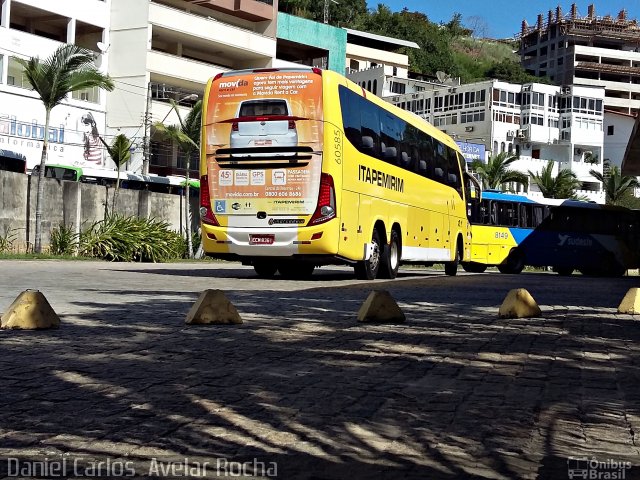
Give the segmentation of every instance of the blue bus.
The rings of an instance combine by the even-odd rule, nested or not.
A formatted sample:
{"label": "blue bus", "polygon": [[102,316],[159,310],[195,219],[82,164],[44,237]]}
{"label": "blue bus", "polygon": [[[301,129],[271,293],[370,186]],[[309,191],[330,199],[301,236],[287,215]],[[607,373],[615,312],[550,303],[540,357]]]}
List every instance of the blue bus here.
{"label": "blue bus", "polygon": [[576,270],[586,275],[607,276],[621,276],[628,270],[639,267],[640,231],[637,212],[626,208],[572,200],[536,199],[521,195],[490,191],[483,191],[482,199],[471,206],[472,240],[471,262],[463,264],[465,271],[482,272],[489,266],[495,266],[503,273],[518,274],[525,266],[550,267],[560,275],[569,275]]}

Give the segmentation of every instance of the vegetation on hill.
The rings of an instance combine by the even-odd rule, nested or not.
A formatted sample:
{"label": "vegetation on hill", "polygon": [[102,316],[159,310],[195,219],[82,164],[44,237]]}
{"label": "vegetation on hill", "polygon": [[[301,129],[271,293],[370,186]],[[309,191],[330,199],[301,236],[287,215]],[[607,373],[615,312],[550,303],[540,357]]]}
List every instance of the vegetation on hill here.
{"label": "vegetation on hill", "polygon": [[[366,0],[342,0],[338,3],[329,2],[329,24],[336,26],[342,26],[405,40],[416,42],[420,48],[400,48],[400,52],[408,55],[412,72],[434,76],[437,71],[442,71],[453,77],[460,77],[463,83],[492,78],[518,83],[547,81],[526,73],[519,63],[519,57],[515,52],[519,46],[516,41],[500,41],[483,38],[486,30],[486,23],[480,18],[469,18],[471,25],[463,25],[461,14],[455,14],[448,23],[432,23],[426,14],[419,12],[411,12],[406,8],[399,12],[392,12],[386,5],[380,4],[373,10],[367,10]],[[324,1],[310,0],[280,0],[279,7],[281,11],[320,22],[324,22]]]}

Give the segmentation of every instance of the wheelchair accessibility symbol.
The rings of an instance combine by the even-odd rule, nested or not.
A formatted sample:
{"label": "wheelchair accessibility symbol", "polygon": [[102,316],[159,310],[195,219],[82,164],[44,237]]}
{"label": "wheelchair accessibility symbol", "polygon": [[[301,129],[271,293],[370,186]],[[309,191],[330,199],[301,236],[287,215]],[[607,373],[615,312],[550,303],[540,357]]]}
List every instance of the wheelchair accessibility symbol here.
{"label": "wheelchair accessibility symbol", "polygon": [[224,213],[226,210],[226,201],[222,200],[216,200],[215,203],[215,212],[218,213]]}

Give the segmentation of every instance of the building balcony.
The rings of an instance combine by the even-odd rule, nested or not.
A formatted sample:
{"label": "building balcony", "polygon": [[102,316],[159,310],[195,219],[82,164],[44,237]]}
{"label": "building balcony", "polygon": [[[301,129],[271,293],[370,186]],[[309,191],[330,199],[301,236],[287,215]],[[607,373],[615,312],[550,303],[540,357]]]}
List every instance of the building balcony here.
{"label": "building balcony", "polygon": [[149,8],[149,20],[152,30],[152,49],[159,50],[185,57],[189,56],[205,62],[229,65],[234,68],[249,68],[253,65],[260,67],[268,66],[271,59],[275,58],[276,50],[276,38],[260,34],[253,31],[214,20],[155,3],[150,3]]}
{"label": "building balcony", "polygon": [[147,57],[147,68],[150,73],[152,82],[162,83],[166,83],[186,88],[197,89],[204,91],[204,87],[209,78],[229,70],[227,68],[169,54],[162,52],[150,51]]}
{"label": "building balcony", "polygon": [[273,4],[273,0],[188,0],[189,3],[207,8],[254,22],[270,21],[274,19],[275,11]]}

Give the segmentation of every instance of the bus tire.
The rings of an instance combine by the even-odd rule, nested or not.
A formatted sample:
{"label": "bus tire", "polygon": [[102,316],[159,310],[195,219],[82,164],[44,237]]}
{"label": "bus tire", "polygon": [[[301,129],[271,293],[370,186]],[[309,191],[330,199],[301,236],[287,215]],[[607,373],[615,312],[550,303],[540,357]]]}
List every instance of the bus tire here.
{"label": "bus tire", "polygon": [[277,266],[276,266],[275,262],[270,261],[266,260],[258,260],[253,262],[253,266],[256,273],[260,278],[272,278],[275,274],[277,270]]}
{"label": "bus tire", "polygon": [[357,262],[354,267],[355,274],[357,279],[368,280],[374,280],[378,273],[380,267],[381,249],[382,244],[378,230],[374,228],[371,241],[374,245],[373,253],[369,259]]}
{"label": "bus tire", "polygon": [[487,269],[487,265],[482,264],[475,262],[463,262],[465,263],[461,263],[463,270],[470,273],[482,273]]}
{"label": "bus tire", "polygon": [[399,234],[396,230],[392,230],[391,232],[389,244],[384,247],[383,255],[381,255],[380,266],[378,276],[379,278],[392,279],[396,278],[398,273],[401,255],[401,242]]}
{"label": "bus tire", "polygon": [[289,261],[291,262],[284,262],[279,264],[277,268],[281,276],[286,279],[295,279],[300,280],[307,279],[312,276],[313,272],[315,268],[315,265],[311,263]]}
{"label": "bus tire", "polygon": [[512,249],[508,256],[506,260],[503,264],[497,266],[500,273],[507,274],[520,274],[524,268],[525,264],[525,259],[523,253],[518,249]]}
{"label": "bus tire", "polygon": [[457,274],[458,266],[460,262],[460,246],[458,242],[456,245],[454,260],[450,262],[445,262],[444,264],[445,274],[449,276],[454,276]]}

